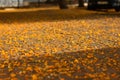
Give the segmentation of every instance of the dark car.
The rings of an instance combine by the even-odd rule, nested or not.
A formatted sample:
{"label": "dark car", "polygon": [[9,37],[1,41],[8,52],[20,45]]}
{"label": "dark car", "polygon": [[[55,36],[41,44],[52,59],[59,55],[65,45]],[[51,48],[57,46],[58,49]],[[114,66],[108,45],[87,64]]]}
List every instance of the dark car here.
{"label": "dark car", "polygon": [[84,4],[87,8],[89,10],[104,9],[116,9],[114,10],[118,12],[119,10],[120,12],[120,0],[85,0],[84,3]]}

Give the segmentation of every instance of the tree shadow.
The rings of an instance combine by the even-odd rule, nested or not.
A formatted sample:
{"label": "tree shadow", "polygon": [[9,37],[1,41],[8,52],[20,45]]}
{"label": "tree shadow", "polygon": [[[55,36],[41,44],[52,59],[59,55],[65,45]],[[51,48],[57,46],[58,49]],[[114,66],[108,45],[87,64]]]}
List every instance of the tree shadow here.
{"label": "tree shadow", "polygon": [[[73,52],[69,52],[57,53],[50,55],[52,54],[47,54],[36,56],[26,57],[20,58],[16,60],[12,59],[8,62],[10,63],[5,63],[6,68],[5,68],[2,70],[0,72],[2,71],[7,74],[3,76],[0,77],[0,78],[5,79],[6,75],[8,76],[11,74],[9,73],[15,73],[17,78],[22,79],[20,80],[25,80],[26,78],[30,79],[32,74],[37,74],[37,75],[39,79],[48,80],[57,80],[61,79],[70,80],[85,80],[100,79],[104,80],[110,78],[108,79],[116,80],[120,79],[120,47],[113,47],[115,48],[109,47],[109,48],[95,49],[89,50],[85,50]],[[11,65],[11,67],[12,71],[8,72],[9,68],[6,67]],[[26,72],[20,75],[19,72],[21,72],[24,71]],[[0,61],[1,64],[4,64],[4,61]]]}
{"label": "tree shadow", "polygon": [[51,22],[56,21],[75,20],[83,20],[85,19],[92,20],[97,18],[98,19],[106,17],[110,18],[119,17],[120,17],[120,13],[114,12],[103,12],[89,11],[82,9],[71,9],[65,10],[53,9],[49,9],[43,10],[45,9],[41,10],[40,9],[36,10],[32,10],[31,8],[31,11],[27,11],[23,10],[24,11],[11,12],[13,11],[9,12],[0,12],[0,23],[17,23],[15,22],[19,23],[23,23],[34,22],[40,22],[44,21],[49,22],[47,21]]}

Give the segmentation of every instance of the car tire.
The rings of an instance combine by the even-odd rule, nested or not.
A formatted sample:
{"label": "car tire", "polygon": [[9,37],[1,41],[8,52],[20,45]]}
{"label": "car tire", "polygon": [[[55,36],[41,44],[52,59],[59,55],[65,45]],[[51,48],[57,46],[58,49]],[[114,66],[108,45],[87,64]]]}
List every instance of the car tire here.
{"label": "car tire", "polygon": [[115,8],[115,11],[118,12],[120,11],[120,8]]}
{"label": "car tire", "polygon": [[90,10],[95,10],[95,6],[93,5],[88,5],[87,9]]}

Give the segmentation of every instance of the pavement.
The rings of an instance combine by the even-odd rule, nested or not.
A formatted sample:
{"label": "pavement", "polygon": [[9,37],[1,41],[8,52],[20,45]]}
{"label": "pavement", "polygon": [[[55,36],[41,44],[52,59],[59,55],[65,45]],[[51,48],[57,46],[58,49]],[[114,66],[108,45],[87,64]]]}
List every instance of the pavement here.
{"label": "pavement", "polygon": [[106,12],[98,11],[100,12],[94,11],[88,11],[84,9],[76,9],[60,10],[57,8],[51,7],[53,8],[38,8],[20,9],[9,11],[0,11],[0,67],[0,80],[119,80],[120,78],[120,27],[119,22],[120,24],[120,13],[118,13],[113,10]]}

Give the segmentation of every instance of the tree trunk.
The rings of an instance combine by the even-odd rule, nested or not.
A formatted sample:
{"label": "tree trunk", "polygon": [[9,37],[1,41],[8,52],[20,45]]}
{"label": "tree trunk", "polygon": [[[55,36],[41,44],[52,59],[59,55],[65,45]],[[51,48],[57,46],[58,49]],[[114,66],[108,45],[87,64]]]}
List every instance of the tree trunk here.
{"label": "tree trunk", "polygon": [[40,0],[38,0],[38,8],[40,5]]}
{"label": "tree trunk", "polygon": [[83,0],[78,0],[79,4],[79,7],[83,7],[84,5],[83,6],[84,2]]}
{"label": "tree trunk", "polygon": [[19,9],[20,1],[18,0],[18,1],[18,6],[17,6]]}
{"label": "tree trunk", "polygon": [[52,0],[47,0],[46,3],[50,3],[51,1]]}
{"label": "tree trunk", "polygon": [[47,3],[50,4],[48,3],[57,4],[57,0],[47,0],[46,3]]}
{"label": "tree trunk", "polygon": [[58,0],[58,2],[60,9],[67,9],[68,8],[66,0]]}

